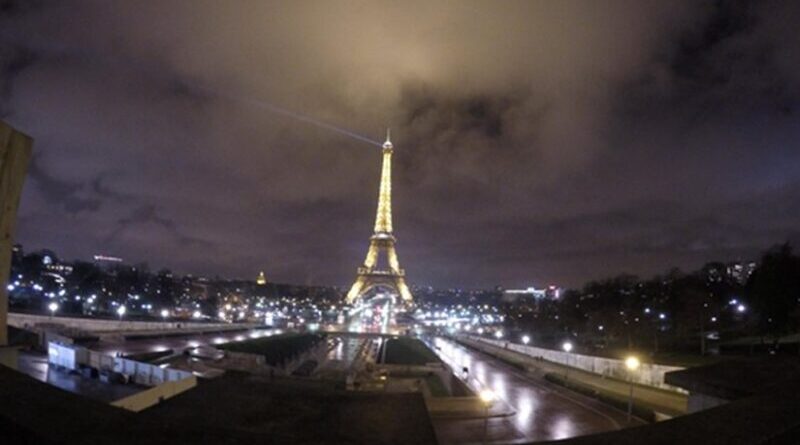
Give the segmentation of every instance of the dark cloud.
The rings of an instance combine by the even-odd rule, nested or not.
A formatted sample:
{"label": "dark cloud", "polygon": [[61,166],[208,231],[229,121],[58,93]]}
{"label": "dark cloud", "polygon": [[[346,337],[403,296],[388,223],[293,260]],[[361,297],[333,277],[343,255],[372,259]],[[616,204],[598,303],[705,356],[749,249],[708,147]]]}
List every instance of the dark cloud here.
{"label": "dark cloud", "polygon": [[796,118],[800,48],[795,29],[800,13],[796,2],[677,1],[445,2],[286,2],[146,1],[127,3],[86,0],[74,2],[0,0],[0,115],[36,138],[36,153],[21,205],[19,239],[31,247],[50,247],[69,258],[103,252],[191,273],[250,276],[263,269],[277,281],[347,284],[364,255],[374,216],[381,153],[369,143],[343,134],[350,131],[375,141],[391,124],[395,143],[395,220],[400,258],[413,282],[443,286],[537,285],[549,282],[576,285],[585,280],[623,271],[646,275],[675,266],[692,268],[705,261],[753,257],[769,244],[797,238],[800,122]]}
{"label": "dark cloud", "polygon": [[85,188],[84,184],[61,180],[51,175],[42,168],[41,163],[41,155],[37,153],[33,155],[29,165],[28,173],[30,178],[35,184],[41,193],[48,205],[56,209],[60,208],[68,214],[73,214],[84,211],[95,211],[99,209],[101,201],[96,198],[82,196]]}

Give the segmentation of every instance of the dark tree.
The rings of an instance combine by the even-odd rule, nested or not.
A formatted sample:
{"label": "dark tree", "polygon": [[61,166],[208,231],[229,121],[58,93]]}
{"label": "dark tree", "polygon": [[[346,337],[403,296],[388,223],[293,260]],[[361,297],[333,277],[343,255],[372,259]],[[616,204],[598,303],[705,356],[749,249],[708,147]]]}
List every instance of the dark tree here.
{"label": "dark tree", "polygon": [[793,254],[791,246],[787,243],[770,249],[763,257],[760,264],[751,276],[746,287],[746,294],[758,316],[758,329],[761,334],[771,336],[776,346],[781,335],[798,330],[797,310],[800,297],[800,257]]}

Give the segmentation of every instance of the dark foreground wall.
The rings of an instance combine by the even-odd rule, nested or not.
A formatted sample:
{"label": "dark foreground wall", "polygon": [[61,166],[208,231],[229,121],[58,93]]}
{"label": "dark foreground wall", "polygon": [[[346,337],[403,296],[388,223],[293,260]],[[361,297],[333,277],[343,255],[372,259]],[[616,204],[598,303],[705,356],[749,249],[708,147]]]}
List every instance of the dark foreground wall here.
{"label": "dark foreground wall", "polygon": [[800,444],[800,378],[771,387],[753,396],[708,410],[658,423],[615,432],[577,438],[558,442],[558,445],[652,445],[693,444],[707,445],[718,444],[741,445],[764,444]]}
{"label": "dark foreground wall", "polygon": [[274,443],[341,444],[435,444],[435,436],[422,398],[417,395],[352,394],[315,387],[289,386],[285,383],[275,383],[254,381],[245,376],[229,376],[202,384],[196,388],[139,414],[128,412],[54,388],[0,365],[0,435],[3,444],[31,443],[92,444],[263,444]]}

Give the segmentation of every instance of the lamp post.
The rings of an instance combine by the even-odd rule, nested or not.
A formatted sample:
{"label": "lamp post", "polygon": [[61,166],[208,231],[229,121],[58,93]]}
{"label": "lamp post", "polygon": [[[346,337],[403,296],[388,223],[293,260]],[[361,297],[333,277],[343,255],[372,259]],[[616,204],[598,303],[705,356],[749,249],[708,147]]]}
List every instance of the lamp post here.
{"label": "lamp post", "polygon": [[118,307],[117,311],[116,311],[119,317],[119,318],[121,322],[124,315],[126,312],[126,307],[123,305],[122,305]]}
{"label": "lamp post", "polygon": [[566,353],[567,355],[566,354],[567,361],[565,369],[565,381],[568,380],[568,374],[570,365],[569,364],[570,353],[573,348],[573,346],[571,342],[567,341],[563,343],[562,348]]}
{"label": "lamp post", "polygon": [[160,313],[161,316],[163,320],[166,320],[169,316],[169,311],[166,309],[162,309]]}
{"label": "lamp post", "polygon": [[527,335],[523,335],[522,340],[522,341],[524,345],[528,345],[530,342],[530,337]]}
{"label": "lamp post", "polygon": [[629,356],[625,361],[625,365],[629,372],[629,394],[627,416],[627,421],[631,423],[633,400],[633,373],[638,369],[640,365],[640,361],[637,357],[633,356]]}
{"label": "lamp post", "polygon": [[51,313],[50,318],[52,320],[54,316],[54,313],[58,310],[59,306],[58,303],[54,302],[52,302],[48,305],[48,309],[49,309]]}
{"label": "lamp post", "polygon": [[483,443],[487,443],[488,421],[488,410],[490,406],[495,398],[495,393],[490,389],[486,388],[479,393],[479,396],[484,406],[484,418]]}

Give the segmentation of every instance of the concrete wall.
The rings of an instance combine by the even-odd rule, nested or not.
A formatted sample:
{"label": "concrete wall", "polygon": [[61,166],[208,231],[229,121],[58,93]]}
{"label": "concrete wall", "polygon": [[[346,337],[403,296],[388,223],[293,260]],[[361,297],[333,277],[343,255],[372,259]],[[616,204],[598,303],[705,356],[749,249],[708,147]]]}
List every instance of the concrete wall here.
{"label": "concrete wall", "polygon": [[461,417],[482,416],[485,412],[485,407],[482,401],[477,397],[427,397],[424,399],[427,409],[432,417]]}
{"label": "concrete wall", "polygon": [[4,122],[0,121],[0,358],[5,363],[11,362],[16,369],[16,350],[4,348],[8,343],[7,323],[8,303],[8,295],[7,286],[9,279],[17,211],[24,181],[32,151],[32,138],[17,131]]}
{"label": "concrete wall", "polygon": [[161,368],[159,366],[127,359],[116,357],[114,360],[114,371],[123,374],[130,376],[135,383],[146,386],[155,386],[160,385],[165,382],[171,382],[183,380],[192,376],[189,372],[168,368]]}
{"label": "concrete wall", "polygon": [[130,376],[132,381],[138,384],[146,386],[156,386],[165,382],[182,380],[192,376],[191,372],[168,368],[161,368],[160,366],[136,361],[119,357],[114,357],[79,346],[50,342],[48,346],[48,359],[49,363],[71,370],[77,370],[83,367],[90,367],[102,371],[113,371]]}
{"label": "concrete wall", "polygon": [[138,412],[148,408],[174,396],[193,388],[197,385],[197,379],[194,375],[181,380],[175,381],[169,381],[154,387],[113,402],[110,405],[118,407],[131,411]]}
{"label": "concrete wall", "polygon": [[171,322],[143,321],[116,320],[68,317],[51,317],[47,315],[39,315],[15,313],[8,313],[8,324],[19,328],[32,327],[38,325],[52,325],[56,324],[88,331],[140,331],[151,330],[208,329],[221,328],[225,329],[236,328],[245,328],[250,325],[235,325],[225,323]]}
{"label": "concrete wall", "polygon": [[421,375],[434,374],[439,377],[439,378],[449,393],[453,393],[453,379],[455,378],[450,368],[442,363],[431,363],[427,365],[399,365],[395,364],[387,365],[380,365],[380,368],[384,369],[388,372],[390,376],[393,374]]}
{"label": "concrete wall", "polygon": [[692,392],[689,396],[687,407],[687,413],[692,413],[715,407],[729,402],[729,400],[699,393]]}
{"label": "concrete wall", "polygon": [[632,377],[635,383],[661,388],[686,394],[685,390],[664,383],[664,374],[671,371],[675,371],[685,369],[680,367],[643,363],[635,373],[628,373],[623,360],[572,353],[529,346],[475,336],[466,336],[472,340],[478,341],[517,352],[535,358],[540,357],[545,360],[590,372],[622,380],[627,380]]}

